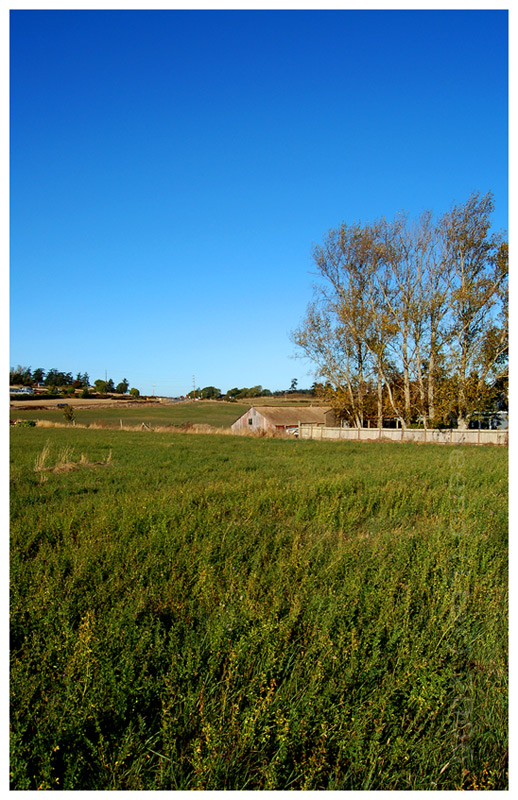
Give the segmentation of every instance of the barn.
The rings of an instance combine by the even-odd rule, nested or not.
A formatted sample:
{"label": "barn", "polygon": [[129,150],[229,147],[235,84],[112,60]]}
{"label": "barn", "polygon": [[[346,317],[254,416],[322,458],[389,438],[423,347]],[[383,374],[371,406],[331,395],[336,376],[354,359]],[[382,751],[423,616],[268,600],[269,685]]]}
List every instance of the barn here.
{"label": "barn", "polygon": [[232,424],[231,429],[233,433],[256,432],[284,432],[293,433],[298,430],[299,423],[311,424],[317,426],[327,427],[335,425],[335,415],[334,410],[328,407],[319,407],[315,406],[303,407],[259,406],[250,408]]}

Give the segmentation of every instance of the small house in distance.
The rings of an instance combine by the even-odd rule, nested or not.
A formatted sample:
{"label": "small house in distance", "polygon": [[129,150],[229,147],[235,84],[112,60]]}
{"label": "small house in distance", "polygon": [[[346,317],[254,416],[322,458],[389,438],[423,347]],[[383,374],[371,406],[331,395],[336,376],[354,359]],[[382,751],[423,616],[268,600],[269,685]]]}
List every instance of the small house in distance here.
{"label": "small house in distance", "polygon": [[260,406],[250,408],[232,424],[231,429],[233,433],[256,432],[279,432],[296,433],[299,423],[310,424],[317,426],[327,427],[335,425],[335,413],[332,408],[312,406],[306,407]]}

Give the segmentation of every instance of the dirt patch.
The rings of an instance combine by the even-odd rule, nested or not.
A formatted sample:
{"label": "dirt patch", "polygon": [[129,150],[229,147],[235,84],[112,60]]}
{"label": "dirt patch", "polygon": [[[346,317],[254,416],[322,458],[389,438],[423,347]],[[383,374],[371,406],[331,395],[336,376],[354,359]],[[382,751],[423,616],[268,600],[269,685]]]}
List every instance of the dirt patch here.
{"label": "dirt patch", "polygon": [[[47,406],[41,405],[31,404],[30,407],[31,411],[41,410],[45,410]],[[10,406],[11,408],[15,408],[19,410],[23,408],[25,404],[18,404],[11,403]],[[20,422],[22,420],[17,420],[13,422],[16,424],[16,422]]]}
{"label": "dirt patch", "polygon": [[156,407],[162,407],[163,403],[133,400],[129,401],[101,399],[63,398],[45,400],[43,405],[40,397],[37,401],[30,400],[15,402],[17,401],[10,402],[10,408],[16,409],[45,410],[50,410],[54,409],[59,405],[69,405],[75,408],[125,408],[138,406],[143,408]]}

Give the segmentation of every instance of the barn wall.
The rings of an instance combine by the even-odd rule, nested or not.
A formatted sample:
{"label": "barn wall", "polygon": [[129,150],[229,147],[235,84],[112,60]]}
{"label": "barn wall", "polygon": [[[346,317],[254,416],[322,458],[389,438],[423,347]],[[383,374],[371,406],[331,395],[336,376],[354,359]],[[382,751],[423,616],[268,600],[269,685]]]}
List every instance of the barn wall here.
{"label": "barn wall", "polygon": [[261,413],[255,408],[250,408],[248,411],[232,424],[231,429],[234,433],[251,432],[255,432],[263,430],[275,430],[275,426],[269,423]]}

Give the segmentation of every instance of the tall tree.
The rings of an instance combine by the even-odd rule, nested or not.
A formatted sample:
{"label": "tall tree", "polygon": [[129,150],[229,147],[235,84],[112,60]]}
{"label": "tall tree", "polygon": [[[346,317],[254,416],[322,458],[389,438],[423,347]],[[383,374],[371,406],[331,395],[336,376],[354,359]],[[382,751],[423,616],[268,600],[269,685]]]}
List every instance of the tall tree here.
{"label": "tall tree", "polygon": [[410,420],[412,411],[410,384],[413,359],[415,355],[412,344],[411,323],[415,292],[418,280],[416,276],[416,266],[413,259],[412,243],[407,231],[407,220],[403,215],[392,222],[383,220],[379,231],[381,256],[384,268],[377,271],[378,283],[381,289],[382,303],[391,327],[390,343],[394,362],[400,362],[403,380],[403,408],[397,415],[407,424]]}
{"label": "tall tree", "polygon": [[127,379],[123,379],[123,381],[119,382],[115,388],[115,393],[120,394],[126,394],[128,390],[129,386],[129,381],[128,383]]}
{"label": "tall tree", "polygon": [[60,372],[55,368],[51,368],[47,373],[44,381],[45,385],[50,386],[59,386],[64,384],[64,373]]}
{"label": "tall tree", "polygon": [[208,386],[201,389],[200,396],[203,399],[218,399],[221,395],[221,390],[213,386]]}
{"label": "tall tree", "polygon": [[292,334],[292,339],[305,355],[317,364],[317,376],[333,385],[333,391],[327,393],[327,400],[334,405],[339,405],[345,417],[356,426],[362,426],[364,421],[364,401],[372,367],[372,355],[367,343],[372,324],[372,312],[369,301],[369,284],[374,255],[371,230],[356,223],[350,226],[343,224],[338,229],[330,231],[322,245],[314,248],[313,259],[322,280],[315,288],[315,298],[308,308],[303,325]]}
{"label": "tall tree", "polygon": [[482,399],[482,394],[487,387],[487,379],[503,372],[506,368],[506,355],[508,346],[506,321],[508,266],[507,250],[500,234],[490,234],[490,217],[494,207],[492,194],[473,193],[466,203],[455,205],[443,218],[447,262],[451,277],[451,293],[448,350],[451,371],[458,385],[458,395],[456,406],[459,427],[466,428],[470,416]]}
{"label": "tall tree", "polygon": [[17,385],[30,386],[33,381],[31,370],[31,368],[29,367],[19,365],[15,368],[11,368],[10,371],[9,381],[11,385]]}
{"label": "tall tree", "polygon": [[94,381],[94,387],[97,393],[101,394],[105,394],[107,390],[107,382],[102,379],[98,379]]}
{"label": "tall tree", "polygon": [[414,222],[404,215],[366,225],[343,225],[327,234],[321,246],[314,247],[313,256],[320,279],[302,324],[291,336],[300,353],[316,365],[315,378],[325,381],[324,395],[353,425],[363,426],[366,413],[371,419],[374,411],[380,426],[386,412],[396,416],[403,426],[417,419],[435,424],[449,412],[456,412],[460,426],[468,425],[470,413],[506,386],[508,353],[507,244],[500,235],[490,234],[490,218],[493,208],[492,195],[473,194],[465,204],[457,205],[437,220],[427,211]]}

